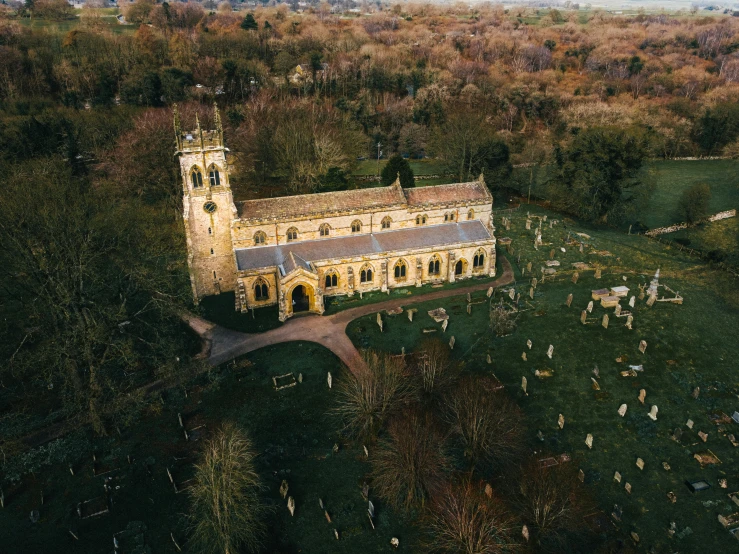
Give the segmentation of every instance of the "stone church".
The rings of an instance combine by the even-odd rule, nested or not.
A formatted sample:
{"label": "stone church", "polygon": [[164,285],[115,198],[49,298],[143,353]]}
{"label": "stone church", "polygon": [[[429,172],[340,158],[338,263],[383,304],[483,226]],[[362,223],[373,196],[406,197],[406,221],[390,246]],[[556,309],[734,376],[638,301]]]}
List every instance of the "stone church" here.
{"label": "stone church", "polygon": [[182,132],[178,115],[175,110],[176,153],[180,162],[189,268],[194,299],[227,291],[235,291],[236,309],[241,311],[278,304],[280,321],[300,312],[323,313],[325,296],[360,294],[364,292],[461,280],[477,276],[495,276],[496,258],[491,195],[482,178],[472,182],[403,189],[399,182],[383,187],[234,202],[230,187],[222,125],[216,108],[214,130],[202,130],[198,120],[195,130]]}

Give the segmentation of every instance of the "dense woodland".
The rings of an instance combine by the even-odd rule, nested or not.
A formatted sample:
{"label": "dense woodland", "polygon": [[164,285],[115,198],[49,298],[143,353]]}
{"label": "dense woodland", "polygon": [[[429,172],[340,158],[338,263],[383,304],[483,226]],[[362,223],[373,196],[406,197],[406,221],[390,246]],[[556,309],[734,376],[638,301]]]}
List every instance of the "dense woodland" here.
{"label": "dense woodland", "polygon": [[463,181],[483,173],[490,188],[506,186],[514,164],[531,164],[530,179],[545,165],[555,168],[547,185],[549,196],[559,208],[589,220],[609,225],[650,195],[639,171],[645,159],[693,156],[739,156],[739,21],[731,16],[669,15],[614,16],[598,11],[510,9],[489,5],[448,7],[414,4],[390,6],[371,14],[345,16],[326,2],[299,15],[286,5],[237,12],[225,1],[211,12],[194,3],[158,3],[142,0],[123,6],[128,26],[112,24],[110,12],[92,6],[75,13],[63,0],[36,0],[25,5],[0,5],[0,167],[5,177],[0,206],[0,329],[5,340],[0,341],[0,430],[4,457],[22,449],[22,437],[51,423],[72,417],[105,434],[137,413],[140,385],[175,375],[183,380],[197,364],[190,358],[198,348],[178,318],[182,308],[191,307],[180,206],[181,183],[175,161],[171,106],[178,102],[183,122],[209,124],[215,102],[223,113],[236,193],[241,197],[307,193],[356,186],[350,176],[360,159],[392,155],[435,158],[453,179]]}

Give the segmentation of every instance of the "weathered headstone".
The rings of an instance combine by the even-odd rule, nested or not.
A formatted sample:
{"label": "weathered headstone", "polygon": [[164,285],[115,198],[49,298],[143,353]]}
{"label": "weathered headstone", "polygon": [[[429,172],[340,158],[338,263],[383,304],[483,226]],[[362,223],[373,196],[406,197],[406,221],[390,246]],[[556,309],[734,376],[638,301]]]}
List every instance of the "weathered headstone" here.
{"label": "weathered headstone", "polygon": [[625,326],[630,330],[632,330],[633,318],[633,316],[628,314]]}
{"label": "weathered headstone", "polygon": [[455,344],[455,338],[456,337],[452,336],[449,342],[450,349],[453,349]]}
{"label": "weathered headstone", "polygon": [[566,302],[566,306],[569,308],[571,305],[573,299],[573,295],[574,294],[570,293],[567,298]]}
{"label": "weathered headstone", "polygon": [[468,315],[471,315],[472,308],[472,304],[467,304],[467,311]]}
{"label": "weathered headstone", "polygon": [[487,297],[489,298],[493,295],[494,289],[493,287],[489,287],[487,291]]}
{"label": "weathered headstone", "polygon": [[528,339],[526,344],[529,350],[531,350],[532,346],[532,341],[529,339]]}
{"label": "weathered headstone", "polygon": [[550,344],[548,349],[547,352],[547,357],[550,359],[552,359],[552,357],[554,349],[553,345]]}
{"label": "weathered headstone", "polygon": [[626,405],[625,403],[621,405],[618,410],[618,414],[622,417],[624,417],[627,411],[627,403]]}
{"label": "weathered headstone", "polygon": [[598,382],[595,378],[591,377],[592,385],[593,390],[600,391],[600,386]]}
{"label": "weathered headstone", "polygon": [[646,350],[647,346],[647,342],[645,340],[641,340],[639,344],[639,349],[640,353],[644,354]]}
{"label": "weathered headstone", "polygon": [[532,271],[532,262],[528,262],[526,266],[527,271],[530,272]]}
{"label": "weathered headstone", "polygon": [[700,393],[700,387],[698,386],[697,388],[696,386],[692,393],[692,397],[695,399],[697,399],[699,397]]}
{"label": "weathered headstone", "polygon": [[526,393],[527,395],[527,379],[524,375],[522,378],[521,385],[521,387],[525,395]]}
{"label": "weathered headstone", "polygon": [[639,456],[636,460],[636,466],[641,470],[643,470],[645,465],[643,459],[642,460]]}
{"label": "weathered headstone", "polygon": [[638,398],[641,404],[645,404],[644,403],[646,396],[646,391],[645,389],[641,389],[639,393],[639,397]]}
{"label": "weathered headstone", "polygon": [[621,304],[617,304],[615,308],[615,312],[614,312],[617,317],[620,316],[622,309],[620,305]]}
{"label": "weathered headstone", "polygon": [[279,491],[282,498],[284,499],[286,498],[289,487],[287,480],[283,480],[280,486],[280,487]]}
{"label": "weathered headstone", "polygon": [[565,423],[565,419],[563,415],[561,414],[559,414],[558,419],[558,425],[560,429],[563,429]]}
{"label": "weathered headstone", "polygon": [[581,468],[578,473],[578,478],[582,484],[583,483],[584,483],[585,478],[585,474],[583,470]]}
{"label": "weathered headstone", "polygon": [[332,387],[332,376],[330,372],[328,372],[327,376],[327,380],[328,388],[331,389]]}
{"label": "weathered headstone", "polygon": [[530,299],[534,300],[534,288],[532,287],[530,287],[529,293]]}
{"label": "weathered headstone", "polygon": [[656,302],[656,296],[654,295],[650,295],[646,303],[647,306],[650,307]]}
{"label": "weathered headstone", "polygon": [[550,259],[554,259],[555,253],[555,249],[551,249],[550,254]]}
{"label": "weathered headstone", "polygon": [[585,441],[585,444],[589,447],[587,448],[592,449],[593,442],[593,438],[592,434],[587,434]]}
{"label": "weathered headstone", "polygon": [[656,421],[657,419],[658,409],[657,405],[652,405],[651,409],[648,415],[652,420]]}
{"label": "weathered headstone", "polygon": [[511,288],[509,291],[509,296],[510,300],[514,300],[515,298],[515,289]]}
{"label": "weathered headstone", "polygon": [[629,306],[632,308],[634,308],[635,305],[636,297],[632,295],[630,298],[629,302]]}
{"label": "weathered headstone", "polygon": [[538,281],[536,277],[533,277],[531,281],[531,286],[535,288],[537,287],[538,283]]}
{"label": "weathered headstone", "polygon": [[587,312],[590,313],[592,313],[593,307],[593,301],[591,300],[588,304],[587,308]]}
{"label": "weathered headstone", "polygon": [[602,275],[602,271],[601,268],[596,268],[595,273],[595,279],[600,279]]}
{"label": "weathered headstone", "polygon": [[707,442],[708,434],[701,431],[700,432],[699,430],[698,435],[704,443]]}
{"label": "weathered headstone", "polygon": [[583,310],[581,313],[581,315],[580,320],[582,324],[586,324],[587,314],[588,313],[587,310]]}
{"label": "weathered headstone", "polygon": [[444,319],[446,320],[443,320],[442,325],[441,327],[443,332],[445,332],[448,326],[448,319]]}
{"label": "weathered headstone", "polygon": [[523,354],[522,355],[521,357],[523,361],[527,361],[527,355],[525,351],[521,353]]}
{"label": "weathered headstone", "polygon": [[470,303],[471,301],[471,295],[468,291],[467,296],[467,302]]}
{"label": "weathered headstone", "polygon": [[602,320],[602,324],[603,328],[607,329],[609,324],[609,316],[606,314],[604,314]]}
{"label": "weathered headstone", "polygon": [[580,253],[584,253],[584,247],[583,243],[580,243],[579,248]]}
{"label": "weathered headstone", "polygon": [[380,313],[379,312],[377,313],[376,322],[380,329],[380,332],[383,332],[383,323],[382,318]]}
{"label": "weathered headstone", "polygon": [[531,228],[531,220],[529,219],[527,219],[525,224],[525,228],[526,230],[530,230]]}
{"label": "weathered headstone", "polygon": [[614,481],[618,482],[616,483],[621,483],[622,477],[620,473],[621,472],[615,471],[614,476]]}
{"label": "weathered headstone", "polygon": [[632,490],[631,484],[627,482],[624,487],[627,493],[630,494],[631,494]]}
{"label": "weathered headstone", "polygon": [[492,362],[490,354],[487,354],[487,358],[486,360],[488,364],[491,364]]}
{"label": "weathered headstone", "polygon": [[522,537],[528,542],[530,538],[530,534],[527,525],[523,525],[522,532]]}
{"label": "weathered headstone", "polygon": [[407,312],[407,316],[410,323],[411,322],[413,321],[413,315],[414,311],[412,310],[408,310]]}
{"label": "weathered headstone", "polygon": [[694,423],[692,419],[688,419],[686,423],[686,426],[690,429],[692,430],[694,425]]}
{"label": "weathered headstone", "polygon": [[288,499],[287,504],[288,509],[290,512],[291,516],[294,516],[295,506],[295,502],[292,496],[291,495]]}

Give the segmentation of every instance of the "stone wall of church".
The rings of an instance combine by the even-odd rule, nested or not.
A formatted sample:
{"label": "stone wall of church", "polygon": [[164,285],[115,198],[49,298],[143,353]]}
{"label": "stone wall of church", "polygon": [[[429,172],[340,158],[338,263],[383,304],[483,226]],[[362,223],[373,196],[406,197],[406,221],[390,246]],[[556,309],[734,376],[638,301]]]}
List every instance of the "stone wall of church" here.
{"label": "stone wall of church", "polygon": [[[377,233],[382,231],[416,227],[416,217],[424,214],[427,218],[426,225],[449,223],[445,219],[445,214],[454,214],[454,221],[467,221],[470,208],[474,211],[474,219],[479,219],[487,226],[491,218],[491,205],[487,203],[467,206],[459,209],[439,208],[423,210],[419,209],[410,210],[406,209],[381,210],[373,213],[357,212],[339,216],[289,220],[278,223],[266,224],[254,224],[244,219],[235,221],[232,229],[234,249],[254,247],[254,237],[257,232],[264,232],[266,239],[264,245],[284,244],[288,242],[287,237],[288,230],[292,228],[297,229],[299,241],[314,240],[318,239],[352,235],[352,224],[357,221],[361,224],[361,233]],[[320,236],[320,226],[327,223],[329,227],[329,237]],[[386,217],[392,218],[390,229],[382,229],[382,220]]]}

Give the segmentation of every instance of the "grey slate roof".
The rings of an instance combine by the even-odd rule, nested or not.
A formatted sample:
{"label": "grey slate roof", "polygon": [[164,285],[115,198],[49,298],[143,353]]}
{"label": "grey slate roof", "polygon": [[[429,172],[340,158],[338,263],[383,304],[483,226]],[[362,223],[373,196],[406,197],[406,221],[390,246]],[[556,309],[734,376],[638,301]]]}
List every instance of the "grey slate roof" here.
{"label": "grey slate roof", "polygon": [[238,271],[281,266],[281,271],[287,274],[301,266],[311,272],[310,262],[340,258],[349,258],[375,254],[389,253],[394,251],[440,247],[458,243],[466,243],[490,239],[492,235],[480,220],[426,226],[375,233],[290,243],[277,246],[252,247],[235,250]]}

